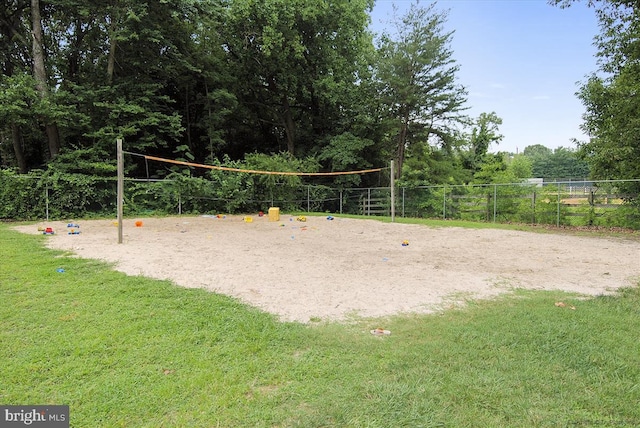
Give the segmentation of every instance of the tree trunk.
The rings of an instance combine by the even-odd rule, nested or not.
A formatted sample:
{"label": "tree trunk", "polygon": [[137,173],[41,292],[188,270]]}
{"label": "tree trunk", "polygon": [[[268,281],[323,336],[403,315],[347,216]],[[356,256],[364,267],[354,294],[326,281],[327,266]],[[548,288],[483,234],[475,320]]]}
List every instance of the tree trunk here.
{"label": "tree trunk", "polygon": [[[39,0],[31,0],[32,37],[33,41],[32,45],[33,65],[33,74],[36,81],[36,88],[41,98],[46,99],[49,94],[44,55],[43,40],[43,33],[40,10],[40,4]],[[56,123],[45,123],[49,146],[50,159],[53,159],[59,153],[60,145],[58,130]]]}
{"label": "tree trunk", "polygon": [[116,21],[114,16],[111,16],[111,21],[109,27],[109,49],[107,65],[107,84],[112,85],[115,66],[115,56],[117,44],[115,34],[115,23]]}
{"label": "tree trunk", "polygon": [[406,120],[403,120],[401,124],[400,130],[398,138],[397,155],[397,167],[395,173],[396,177],[394,178],[399,179],[401,175],[404,160],[405,156],[405,150],[408,131],[408,124]]}
{"label": "tree trunk", "polygon": [[22,135],[19,126],[14,123],[11,125],[12,137],[12,143],[15,155],[19,170],[20,174],[27,174],[28,170],[26,159],[24,155],[24,151],[22,145]]}
{"label": "tree trunk", "polygon": [[207,135],[209,143],[209,148],[211,160],[213,162],[214,157],[213,142],[212,133],[211,118],[212,114],[211,99],[209,93],[208,83],[206,79],[204,79],[205,96],[207,109],[207,124],[208,122],[207,131]]}
{"label": "tree trunk", "polygon": [[[18,124],[14,122],[10,124],[12,145],[18,168],[21,174],[26,174],[28,170],[22,142],[22,135],[21,130]],[[16,13],[11,19],[7,19],[0,28],[3,30],[0,36],[9,39],[16,38],[25,43],[28,41],[23,39],[17,29],[19,24],[18,13]],[[14,63],[11,62],[11,59],[8,55],[5,59],[3,70],[6,76],[12,76],[14,71]]]}
{"label": "tree trunk", "polygon": [[80,53],[82,42],[84,38],[84,33],[82,30],[82,24],[80,19],[76,19],[74,27],[74,34],[73,43],[70,47],[70,52],[68,58],[68,69],[69,79],[76,82],[76,78],[80,70]]}
{"label": "tree trunk", "polygon": [[191,119],[190,115],[189,88],[189,84],[186,84],[185,91],[185,118],[186,128],[185,132],[187,140],[187,144],[192,151],[193,149],[191,135],[191,125],[190,121]]}
{"label": "tree trunk", "polygon": [[[9,13],[8,10],[4,10],[1,18],[2,20],[0,38],[6,38],[6,40],[14,40],[18,41],[28,47],[28,42],[19,31],[21,24],[20,18],[22,11],[27,5],[15,5],[18,9],[13,13]],[[20,126],[15,122],[10,124],[12,145],[18,169],[21,174],[26,174],[28,171],[28,167],[24,153],[23,142]],[[12,55],[6,55],[3,67],[3,71],[6,76],[13,76],[15,65],[12,61]]]}
{"label": "tree trunk", "polygon": [[50,124],[46,124],[45,127],[47,137],[49,144],[50,159],[54,159],[58,154],[60,150],[60,143],[59,132],[57,124],[55,122]]}
{"label": "tree trunk", "polygon": [[291,155],[295,155],[295,125],[291,109],[288,98],[286,95],[283,97],[284,115],[284,120],[285,132],[287,140],[287,150]]}

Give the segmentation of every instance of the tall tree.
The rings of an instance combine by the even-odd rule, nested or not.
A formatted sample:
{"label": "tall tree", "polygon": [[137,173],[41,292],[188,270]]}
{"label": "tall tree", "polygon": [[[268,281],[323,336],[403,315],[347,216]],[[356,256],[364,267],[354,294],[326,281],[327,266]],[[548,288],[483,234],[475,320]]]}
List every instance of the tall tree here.
{"label": "tall tree", "polygon": [[[640,136],[640,99],[637,95],[640,90],[640,5],[637,1],[627,0],[588,0],[587,4],[596,8],[596,12],[600,23],[600,33],[595,39],[600,69],[594,72],[579,89],[578,96],[586,108],[582,128],[590,138],[587,142],[578,141],[579,152],[590,165],[592,178],[601,179],[635,179],[640,177]],[[630,192],[640,192],[640,183],[623,184]],[[574,0],[554,0],[550,2],[567,8]]]}
{"label": "tall tree", "polygon": [[0,78],[0,122],[5,125],[0,131],[0,139],[4,133],[8,133],[12,143],[13,152],[19,172],[24,174],[28,172],[27,154],[29,151],[25,150],[23,128],[27,128],[37,127],[33,120],[33,110],[38,110],[34,108],[38,103],[38,98],[32,77],[23,73],[17,73],[13,75],[5,75]]}
{"label": "tall tree", "polygon": [[259,140],[271,142],[271,147],[262,146],[260,150],[283,149],[292,154],[314,145],[319,138],[330,138],[336,121],[336,113],[345,108],[345,95],[358,79],[358,69],[362,52],[370,42],[366,28],[369,22],[368,10],[373,6],[373,0],[231,0],[230,7],[226,47],[240,83],[238,94],[245,116],[255,124],[254,128],[262,130]]}
{"label": "tall tree", "polygon": [[50,13],[48,27],[57,30],[54,37],[56,50],[52,62],[65,93],[67,105],[75,105],[78,119],[66,125],[65,134],[68,144],[78,148],[94,148],[98,151],[112,152],[113,143],[118,136],[124,138],[127,149],[140,151],[161,149],[172,153],[182,136],[183,126],[178,94],[181,90],[177,81],[193,74],[195,69],[186,57],[192,52],[192,33],[189,25],[196,13],[190,1],[174,0],[159,2],[138,2],[131,0],[100,0],[89,2],[78,0],[57,0]]}
{"label": "tall tree", "polygon": [[16,74],[24,74],[27,67],[26,60],[28,55],[25,49],[27,45],[23,27],[21,22],[22,14],[28,7],[27,2],[14,1],[0,8],[0,58],[1,72],[0,83],[2,87],[2,101],[0,105],[0,117],[6,128],[0,130],[9,133],[14,156],[20,173],[25,173],[29,170],[23,144],[23,136],[20,124],[24,119],[25,110],[29,107],[22,96],[12,99],[16,90],[20,91],[18,82],[20,78],[16,79]]}
{"label": "tall tree", "polygon": [[551,155],[553,151],[549,148],[541,144],[536,144],[525,147],[523,151],[523,154],[528,157],[534,162],[537,158],[542,158],[547,157]]}
{"label": "tall tree", "polygon": [[417,142],[410,145],[407,150],[402,175],[399,184],[403,186],[415,186],[445,184],[453,185],[467,183],[472,180],[470,172],[463,167],[461,157],[449,150],[439,147],[435,147],[425,142]]}
{"label": "tall tree", "polygon": [[234,92],[237,82],[228,65],[228,53],[224,50],[225,36],[225,24],[228,20],[229,11],[223,2],[213,1],[200,1],[185,22],[185,31],[191,34],[191,43],[188,49],[182,49],[186,52],[185,59],[187,65],[184,72],[179,74],[176,80],[175,97],[183,117],[184,132],[182,141],[197,158],[212,160],[223,155],[225,150],[229,150],[228,138],[232,133],[228,121],[233,118],[238,106],[238,99]]}
{"label": "tall tree", "polygon": [[494,112],[490,113],[481,113],[475,121],[469,139],[469,150],[465,157],[464,166],[474,173],[479,170],[484,159],[492,143],[498,144],[504,137],[499,132],[499,127],[502,123],[502,119]]}
{"label": "tall tree", "polygon": [[381,92],[387,111],[387,120],[394,124],[395,156],[398,167],[398,174],[401,173],[407,146],[418,137],[428,141],[434,138],[438,144],[448,150],[455,139],[452,136],[452,130],[465,119],[462,114],[466,100],[466,90],[456,82],[456,74],[459,68],[454,59],[450,44],[453,32],[445,32],[444,26],[447,16],[446,12],[437,11],[434,4],[422,8],[416,1],[402,18],[395,17],[392,22],[394,33],[383,33],[378,46],[379,57],[376,72],[376,76],[381,85]]}
{"label": "tall tree", "polygon": [[[46,101],[49,97],[49,84],[45,61],[44,34],[42,24],[41,9],[39,0],[31,0],[31,21],[33,73],[36,83],[36,87],[41,98]],[[60,150],[60,140],[58,127],[55,121],[51,118],[45,116],[44,119],[49,148],[49,152],[51,159],[55,158]]]}
{"label": "tall tree", "polygon": [[530,160],[532,167],[532,173],[533,177],[549,179],[584,179],[590,176],[588,164],[583,160],[579,158],[578,153],[574,150],[561,147],[552,150],[541,145],[534,145],[524,148],[523,156]]}

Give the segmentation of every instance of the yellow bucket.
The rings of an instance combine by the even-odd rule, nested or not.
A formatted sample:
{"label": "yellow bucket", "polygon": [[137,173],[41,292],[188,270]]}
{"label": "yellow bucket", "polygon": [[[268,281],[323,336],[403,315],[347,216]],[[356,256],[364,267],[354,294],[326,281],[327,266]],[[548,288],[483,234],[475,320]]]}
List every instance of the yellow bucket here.
{"label": "yellow bucket", "polygon": [[268,211],[268,217],[270,222],[275,221],[279,221],[280,215],[279,211],[279,207],[270,207]]}

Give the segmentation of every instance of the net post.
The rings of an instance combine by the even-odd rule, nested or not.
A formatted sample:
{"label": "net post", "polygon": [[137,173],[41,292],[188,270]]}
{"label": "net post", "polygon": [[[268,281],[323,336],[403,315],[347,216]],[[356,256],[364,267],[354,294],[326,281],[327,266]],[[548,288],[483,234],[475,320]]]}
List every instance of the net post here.
{"label": "net post", "polygon": [[390,162],[390,173],[391,177],[390,182],[390,187],[391,207],[391,222],[395,222],[395,179],[394,162],[392,159]]}
{"label": "net post", "polygon": [[117,210],[118,236],[118,244],[123,244],[123,196],[124,174],[124,162],[122,146],[123,140],[121,139],[117,139]]}

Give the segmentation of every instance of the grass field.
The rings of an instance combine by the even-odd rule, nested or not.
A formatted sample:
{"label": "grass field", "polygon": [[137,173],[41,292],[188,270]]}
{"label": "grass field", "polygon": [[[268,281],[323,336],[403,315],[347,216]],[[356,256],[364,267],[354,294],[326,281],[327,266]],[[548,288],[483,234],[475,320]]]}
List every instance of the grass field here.
{"label": "grass field", "polygon": [[[361,320],[347,324],[300,324],[279,322],[276,318],[229,298],[199,290],[179,288],[167,282],[122,275],[101,262],[80,259],[44,248],[44,237],[17,233],[0,224],[0,404],[69,404],[72,427],[640,427],[640,288],[623,289],[619,295],[587,299],[559,292],[522,292],[492,301],[471,302],[465,307],[436,314],[376,320]],[[392,331],[390,336],[372,336],[369,331],[380,326]]]}

